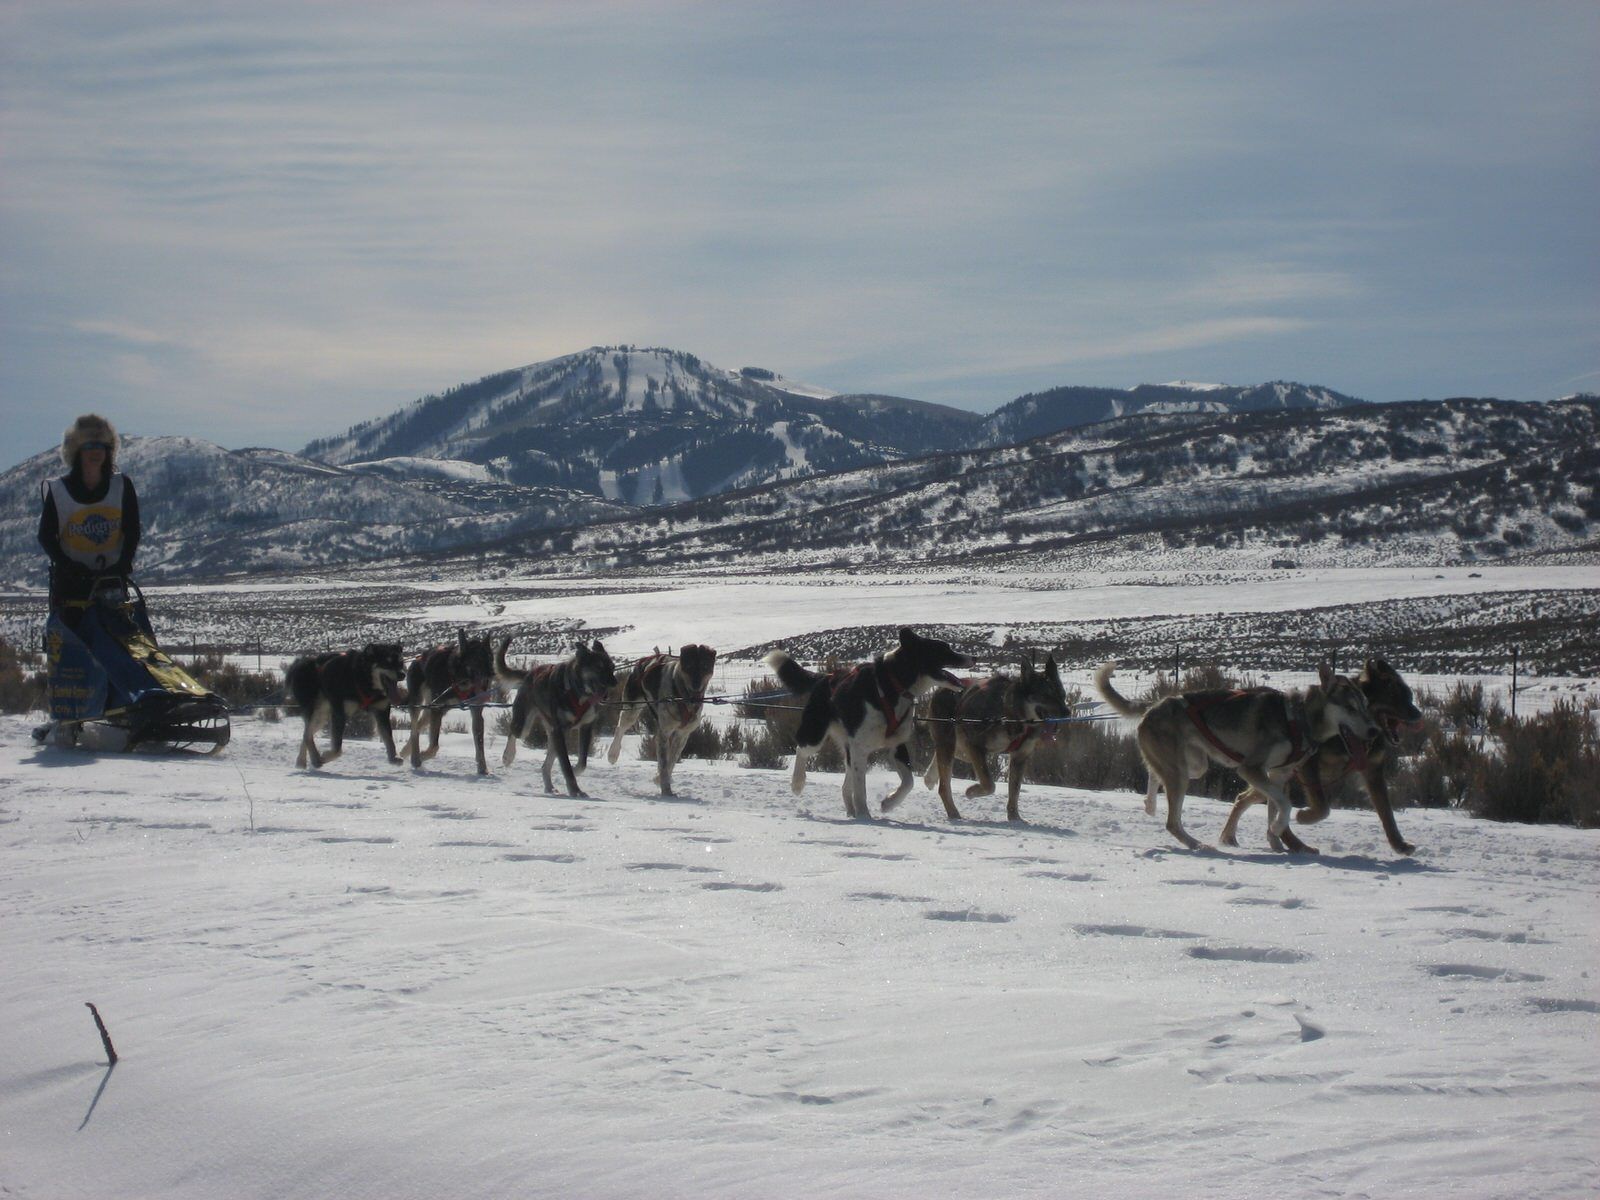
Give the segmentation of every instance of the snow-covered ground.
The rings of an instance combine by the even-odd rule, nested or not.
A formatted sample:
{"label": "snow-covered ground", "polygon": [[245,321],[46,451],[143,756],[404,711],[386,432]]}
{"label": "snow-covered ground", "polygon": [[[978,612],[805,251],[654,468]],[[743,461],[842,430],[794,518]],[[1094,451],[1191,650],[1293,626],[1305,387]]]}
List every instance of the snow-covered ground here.
{"label": "snow-covered ground", "polygon": [[[1339,811],[1314,832],[1323,856],[1299,861],[1267,853],[1257,808],[1238,852],[1184,853],[1130,795],[1025,787],[1026,826],[1006,826],[995,800],[968,801],[969,822],[951,826],[921,788],[888,822],[844,821],[835,776],[817,775],[797,801],[784,774],[686,762],[675,802],[653,795],[649,767],[629,752],[584,776],[591,800],[538,795],[533,758],[479,780],[461,733],[421,775],[385,763],[375,743],[358,743],[323,773],[292,769],[297,723],[237,723],[233,745],[214,759],[112,758],[32,747],[23,718],[0,718],[0,1196],[41,1197],[1199,1196],[1575,1197],[1600,1189],[1600,987],[1595,895],[1600,883],[1600,832],[1480,823],[1456,812],[1401,812],[1415,858],[1392,856],[1370,812]],[[123,1058],[109,1074],[85,1001],[97,1003]],[[1193,800],[1188,827],[1213,838],[1226,810]]]}

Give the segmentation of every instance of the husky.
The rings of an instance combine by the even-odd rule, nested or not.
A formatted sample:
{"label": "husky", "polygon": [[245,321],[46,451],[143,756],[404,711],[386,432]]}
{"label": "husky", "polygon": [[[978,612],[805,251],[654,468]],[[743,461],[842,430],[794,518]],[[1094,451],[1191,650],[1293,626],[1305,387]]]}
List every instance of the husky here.
{"label": "husky", "polygon": [[1167,792],[1167,830],[1190,850],[1201,846],[1182,826],[1181,813],[1188,781],[1203,774],[1212,760],[1232,766],[1248,785],[1267,797],[1270,829],[1290,851],[1317,853],[1288,829],[1290,805],[1282,785],[1327,739],[1341,739],[1349,746],[1363,745],[1378,732],[1359,687],[1324,664],[1319,669],[1320,685],[1311,687],[1304,696],[1291,696],[1271,688],[1197,691],[1142,704],[1127,700],[1110,684],[1116,663],[1105,663],[1094,678],[1098,692],[1113,709],[1124,716],[1141,718],[1136,736],[1150,776],[1144,809],[1154,815],[1157,789]]}
{"label": "husky", "polygon": [[[491,698],[494,679],[494,659],[490,636],[469,638],[464,630],[458,629],[456,645],[441,645],[420,654],[410,663],[406,677],[412,729],[404,752],[414,770],[437,754],[445,707],[465,705],[470,711],[478,775],[488,775],[484,744],[484,705]],[[425,750],[421,748],[422,726],[427,724],[429,744]]]}
{"label": "husky", "polygon": [[[1295,814],[1297,823],[1308,824],[1323,820],[1329,813],[1328,795],[1337,790],[1349,773],[1360,772],[1390,845],[1399,854],[1410,855],[1416,848],[1404,839],[1398,829],[1383,772],[1392,747],[1398,746],[1401,732],[1414,732],[1422,728],[1422,716],[1404,679],[1384,659],[1368,659],[1355,682],[1365,698],[1371,715],[1382,731],[1362,744],[1351,748],[1341,737],[1323,742],[1295,774],[1306,791],[1309,805]],[[1219,839],[1224,845],[1237,846],[1236,827],[1245,809],[1265,798],[1252,788],[1238,798]]]}
{"label": "husky", "polygon": [[[586,647],[579,643],[570,659],[558,664],[538,665],[523,671],[508,666],[506,655],[513,638],[507,637],[498,646],[495,657],[495,676],[506,686],[516,688],[512,710],[512,722],[502,757],[503,766],[512,765],[518,740],[529,741],[537,725],[546,733],[547,748],[542,770],[545,792],[553,795],[552,766],[559,759],[568,796],[584,797],[576,776],[586,768],[600,703],[616,683],[613,661],[599,640]],[[579,760],[575,771],[568,752],[567,735],[576,729],[578,736]]]}
{"label": "husky", "polygon": [[618,762],[623,736],[646,714],[656,739],[657,783],[662,796],[673,797],[671,774],[688,738],[701,722],[705,695],[715,666],[716,650],[704,645],[686,644],[677,655],[657,652],[639,660],[625,673],[621,683],[622,703],[616,729],[606,756],[610,764]]}
{"label": "husky", "polygon": [[974,660],[942,641],[921,637],[908,628],[900,628],[898,648],[865,663],[823,676],[801,667],[786,651],[777,648],[764,659],[790,693],[809,696],[801,715],[791,782],[792,789],[798,796],[804,788],[807,764],[828,737],[842,746],[845,762],[842,792],[847,817],[870,818],[866,795],[866,771],[871,754],[891,749],[900,785],[883,803],[884,812],[890,811],[912,787],[913,777],[908,743],[914,726],[910,719],[918,696],[936,688],[960,690],[964,683],[949,673],[949,667],[970,668]]}
{"label": "husky", "polygon": [[1008,789],[1007,820],[1021,821],[1018,805],[1020,786],[1029,756],[1041,741],[1050,741],[1055,733],[1051,724],[1070,716],[1070,706],[1052,654],[1041,672],[1027,656],[1021,659],[1021,676],[1013,678],[997,674],[958,693],[940,689],[932,695],[929,708],[935,754],[923,779],[928,788],[936,787],[950,821],[962,818],[951,797],[951,767],[957,757],[973,765],[978,780],[964,792],[968,799],[991,795],[996,789],[988,758],[997,752],[1008,755],[1007,776]]}
{"label": "husky", "polygon": [[[358,711],[370,711],[391,763],[402,762],[396,750],[390,714],[391,706],[404,701],[398,684],[405,671],[402,649],[399,643],[378,643],[347,651],[297,657],[285,671],[285,690],[301,710],[305,726],[295,766],[320,768],[340,756],[347,720]],[[325,754],[316,749],[315,735],[325,722],[330,726],[330,750]]]}

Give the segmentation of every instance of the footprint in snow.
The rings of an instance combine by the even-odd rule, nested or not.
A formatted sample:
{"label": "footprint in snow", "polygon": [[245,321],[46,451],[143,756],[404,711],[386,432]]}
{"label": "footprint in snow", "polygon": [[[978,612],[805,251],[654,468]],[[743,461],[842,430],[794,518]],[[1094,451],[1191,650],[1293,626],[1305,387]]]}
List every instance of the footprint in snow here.
{"label": "footprint in snow", "polygon": [[1565,999],[1534,997],[1527,1000],[1528,1005],[1538,1011],[1548,1013],[1569,1013],[1600,1014],[1600,1002],[1582,999]]}
{"label": "footprint in snow", "polygon": [[889,853],[862,850],[858,851],[845,851],[840,856],[846,858],[854,858],[871,859],[883,861],[904,861],[910,859],[911,855],[903,853]]}
{"label": "footprint in snow", "polygon": [[1505,982],[1543,982],[1547,977],[1535,973],[1518,971],[1510,968],[1454,963],[1426,964],[1422,969],[1435,977],[1453,979],[1472,979]]}
{"label": "footprint in snow", "polygon": [[1213,879],[1175,879],[1161,881],[1169,885],[1180,886],[1193,886],[1224,889],[1225,890],[1237,890],[1243,888],[1245,884],[1238,882]]}
{"label": "footprint in snow", "polygon": [[755,883],[743,883],[724,881],[708,881],[699,885],[704,889],[716,891],[733,890],[757,893],[769,893],[783,890],[783,885],[771,882]]}
{"label": "footprint in snow", "polygon": [[1135,924],[1080,924],[1073,927],[1078,933],[1088,936],[1115,936],[1160,939],[1196,939],[1205,935],[1197,933],[1148,927]]}
{"label": "footprint in snow", "polygon": [[1251,962],[1258,963],[1287,964],[1311,961],[1313,956],[1304,952],[1278,947],[1257,947],[1198,946],[1189,948],[1185,951],[1189,956],[1204,960]]}
{"label": "footprint in snow", "polygon": [[504,861],[517,862],[539,861],[546,862],[568,864],[581,861],[577,856],[565,853],[509,853],[501,856]]}
{"label": "footprint in snow", "polygon": [[718,869],[704,866],[699,866],[668,862],[642,862],[626,864],[626,869],[637,871],[682,871],[694,873],[716,873]]}
{"label": "footprint in snow", "polygon": [[1236,897],[1227,902],[1234,905],[1265,906],[1274,906],[1286,909],[1296,909],[1313,907],[1305,900],[1300,898],[1275,899],[1264,897]]}
{"label": "footprint in snow", "polygon": [[318,842],[329,844],[345,844],[349,843],[379,845],[387,845],[396,843],[396,838],[385,836],[374,836],[370,837],[356,836],[330,836],[317,837]]}
{"label": "footprint in snow", "polygon": [[1445,937],[1460,939],[1472,939],[1511,944],[1533,944],[1544,945],[1553,944],[1550,940],[1523,932],[1505,932],[1468,928],[1458,928],[1441,931]]}
{"label": "footprint in snow", "polygon": [[1014,920],[1011,915],[984,912],[974,909],[964,910],[933,910],[923,913],[925,919],[951,922],[970,923],[988,923],[993,924],[1008,923]]}
{"label": "footprint in snow", "polygon": [[1028,878],[1045,878],[1071,882],[1091,882],[1098,881],[1100,877],[1087,873],[1064,872],[1051,870],[1036,870],[1024,872],[1024,876]]}
{"label": "footprint in snow", "polygon": [[866,900],[890,902],[917,903],[931,903],[934,898],[923,896],[913,896],[877,891],[849,893],[846,898],[857,901]]}

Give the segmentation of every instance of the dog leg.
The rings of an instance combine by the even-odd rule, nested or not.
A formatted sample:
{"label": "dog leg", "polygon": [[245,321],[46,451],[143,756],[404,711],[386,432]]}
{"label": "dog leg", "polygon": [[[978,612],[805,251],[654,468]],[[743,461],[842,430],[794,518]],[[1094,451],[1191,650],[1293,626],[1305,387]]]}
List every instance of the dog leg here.
{"label": "dog leg", "polygon": [[805,787],[808,761],[814,754],[817,748],[797,744],[792,770],[791,781],[791,789],[794,794],[800,795]]}
{"label": "dog leg", "polygon": [[1156,797],[1160,786],[1160,782],[1155,772],[1147,770],[1148,778],[1147,791],[1144,800],[1144,810],[1147,815],[1155,815],[1156,809]]}
{"label": "dog leg", "polygon": [[1024,776],[1027,759],[1027,746],[1012,752],[1008,757],[1007,770],[1008,801],[1007,806],[1007,820],[1013,822],[1021,822],[1019,807],[1020,787]]}
{"label": "dog leg", "polygon": [[914,774],[912,769],[909,746],[903,742],[893,750],[892,762],[899,776],[900,782],[896,790],[883,800],[881,806],[883,813],[887,814],[896,807],[910,790],[914,782]]}
{"label": "dog leg", "polygon": [[424,718],[425,708],[419,704],[412,704],[409,708],[411,726],[403,754],[405,758],[409,759],[413,770],[420,767],[419,749],[421,725]]}
{"label": "dog leg", "polygon": [[1243,814],[1251,807],[1264,798],[1251,787],[1238,797],[1219,837],[1219,842],[1224,845],[1237,848],[1237,826]]}
{"label": "dog leg", "polygon": [[679,731],[665,732],[662,723],[658,721],[656,738],[657,770],[656,780],[662,796],[669,797],[673,795],[671,780],[672,773],[680,748]]}
{"label": "dog leg", "polygon": [[616,764],[619,760],[623,736],[632,729],[639,719],[640,709],[633,707],[624,707],[619,711],[616,729],[607,752],[608,763]]}
{"label": "dog leg", "polygon": [[962,819],[961,815],[954,804],[950,784],[951,773],[955,749],[953,744],[936,742],[933,758],[924,781],[930,787],[936,786],[948,820],[957,821]]}
{"label": "dog leg", "polygon": [[331,762],[342,755],[342,744],[346,726],[353,704],[333,704],[329,710],[329,729],[330,747],[328,751],[322,754],[320,765]]}
{"label": "dog leg", "polygon": [[427,717],[428,727],[429,743],[427,748],[421,752],[421,759],[426,761],[438,756],[440,745],[440,736],[444,715],[443,709],[437,708],[431,708]]}
{"label": "dog leg", "polygon": [[312,716],[308,715],[305,719],[302,739],[296,761],[297,768],[305,769],[308,761],[314,758],[315,765],[320,767],[321,759],[314,746],[315,725]]}
{"label": "dog leg", "polygon": [[[553,766],[555,761],[557,729],[546,725],[546,751],[541,770],[545,794],[554,794],[555,790],[552,776]],[[564,732],[560,732],[562,743],[562,751],[565,752]]]}
{"label": "dog leg", "polygon": [[855,753],[852,745],[847,741],[844,748],[845,770],[842,785],[846,815],[854,819],[872,819],[867,806],[865,782],[866,766],[864,757]]}
{"label": "dog leg", "polygon": [[485,721],[483,709],[481,704],[474,704],[471,709],[471,723],[474,742],[477,772],[481,777],[489,774],[485,753]]}
{"label": "dog leg", "polygon": [[1296,823],[1309,824],[1319,822],[1325,819],[1330,813],[1330,803],[1323,785],[1317,760],[1314,756],[1308,767],[1297,772],[1295,777],[1299,779],[1307,797],[1307,806],[1295,814]]}
{"label": "dog leg", "polygon": [[[570,759],[567,744],[566,731],[561,729],[552,729],[550,735],[550,744],[559,761],[569,798],[584,798],[586,795],[580,787]],[[545,776],[547,784],[547,791],[554,791],[550,784],[551,755],[547,754],[545,766]]]}
{"label": "dog leg", "polygon": [[585,723],[579,728],[578,737],[579,758],[575,768],[575,774],[580,775],[586,770],[588,759],[594,736],[594,726],[590,723]]}
{"label": "dog leg", "polygon": [[1265,796],[1269,811],[1269,842],[1274,838],[1282,845],[1274,847],[1297,853],[1316,854],[1317,850],[1303,842],[1290,828],[1291,807],[1286,793],[1265,772],[1241,766],[1238,772],[1253,788]]}
{"label": "dog leg", "polygon": [[385,748],[388,760],[392,765],[403,761],[397,752],[392,724],[391,714],[388,708],[374,709],[374,720]]}
{"label": "dog leg", "polygon": [[1166,830],[1189,850],[1202,849],[1202,844],[1185,830],[1182,824],[1182,813],[1188,779],[1178,778],[1176,774],[1170,774],[1161,780],[1161,785],[1167,796],[1167,811]]}
{"label": "dog leg", "polygon": [[527,739],[531,734],[536,714],[531,709],[525,712],[520,710],[517,701],[522,698],[520,692],[513,702],[512,719],[508,729],[506,742],[502,754],[502,767],[509,767],[515,759],[518,742]]}
{"label": "dog leg", "polygon": [[969,750],[968,759],[974,769],[976,782],[965,789],[966,798],[973,799],[992,795],[996,789],[988,752],[982,748],[974,747]]}
{"label": "dog leg", "polygon": [[1411,855],[1416,847],[1404,839],[1398,829],[1386,783],[1382,773],[1381,762],[1371,762],[1363,776],[1374,809],[1377,813],[1391,848],[1402,855]]}

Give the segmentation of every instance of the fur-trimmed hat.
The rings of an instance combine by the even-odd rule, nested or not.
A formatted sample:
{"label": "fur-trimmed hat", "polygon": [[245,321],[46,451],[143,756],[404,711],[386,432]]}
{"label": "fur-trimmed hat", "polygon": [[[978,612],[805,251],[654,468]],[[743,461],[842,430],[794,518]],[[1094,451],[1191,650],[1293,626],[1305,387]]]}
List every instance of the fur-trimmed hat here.
{"label": "fur-trimmed hat", "polygon": [[110,422],[97,414],[86,414],[81,416],[65,431],[61,448],[62,459],[70,471],[77,466],[77,455],[84,445],[91,442],[102,442],[110,447],[106,467],[107,472],[114,470],[119,443],[116,431]]}

